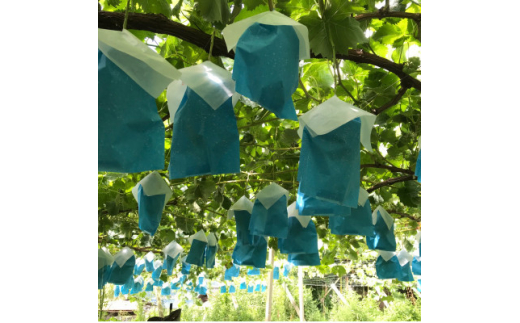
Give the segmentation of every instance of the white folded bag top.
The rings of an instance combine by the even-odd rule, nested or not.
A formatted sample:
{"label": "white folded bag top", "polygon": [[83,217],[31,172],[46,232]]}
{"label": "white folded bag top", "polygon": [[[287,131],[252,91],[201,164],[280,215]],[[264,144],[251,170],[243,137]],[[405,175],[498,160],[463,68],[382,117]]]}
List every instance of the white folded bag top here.
{"label": "white folded bag top", "polygon": [[381,206],[379,206],[373,211],[372,216],[372,221],[374,225],[377,223],[377,212],[379,211],[389,230],[390,230],[394,222],[394,220],[392,216]]}
{"label": "white folded bag top", "polygon": [[235,82],[232,78],[232,74],[228,71],[217,65],[209,61],[205,62],[179,70],[182,74],[179,80],[175,80],[168,85],[167,94],[168,107],[172,124],[173,123],[175,115],[182,100],[187,87],[194,91],[198,95],[215,110],[216,110],[232,96],[232,106],[234,107],[241,95],[235,91]]}
{"label": "white folded bag top", "polygon": [[165,194],[164,208],[171,197],[172,197],[173,193],[169,186],[166,182],[157,171],[154,171],[148,175],[136,184],[132,189],[132,193],[136,201],[138,201],[138,189],[139,185],[141,185],[146,196],[151,196]]}
{"label": "white folded bag top", "polygon": [[193,240],[198,240],[203,242],[208,243],[208,241],[205,233],[202,229],[195,234],[189,237],[188,239],[191,245],[193,242]]}
{"label": "white folded bag top", "polygon": [[98,270],[106,266],[111,266],[114,261],[114,257],[107,251],[109,250],[98,249]]}
{"label": "white folded bag top", "polygon": [[142,258],[140,258],[136,260],[136,264],[137,266],[144,265],[145,263],[144,259]]}
{"label": "white folded bag top", "polygon": [[311,216],[303,216],[299,215],[298,209],[296,206],[296,202],[293,202],[292,204],[287,207],[288,217],[294,217],[298,219],[303,228],[306,228],[311,220]]}
{"label": "white folded bag top", "polygon": [[369,197],[369,194],[364,188],[360,187],[358,201],[358,205],[360,206],[364,206],[366,202]]}
{"label": "white folded bag top", "polygon": [[285,194],[287,203],[289,199],[289,192],[282,187],[277,184],[273,182],[263,189],[257,194],[257,198],[267,210],[273,205]]}
{"label": "white folded bag top", "polygon": [[177,242],[173,241],[172,240],[163,250],[163,251],[165,255],[165,260],[166,258],[166,256],[171,256],[170,257],[175,259],[183,250],[183,249]]}
{"label": "white folded bag top", "polygon": [[403,266],[412,261],[413,259],[413,255],[409,254],[406,250],[401,250],[397,256],[398,259],[401,266]]}
{"label": "white folded bag top", "polygon": [[117,264],[119,267],[123,267],[123,266],[127,261],[127,260],[131,258],[134,254],[133,250],[127,247],[125,247],[114,256],[114,260]]}
{"label": "white folded bag top", "polygon": [[170,83],[180,77],[181,73],[160,55],[149,47],[127,30],[117,31],[102,29],[98,29],[98,49],[117,66],[121,69],[133,80],[154,98],[157,98]]}
{"label": "white folded bag top", "polygon": [[208,246],[216,246],[217,244],[217,240],[216,235],[212,232],[210,232],[207,237],[207,240]]}
{"label": "white folded bag top", "polygon": [[253,205],[254,205],[246,196],[242,196],[236,203],[232,205],[228,211],[228,214],[227,219],[232,219],[234,216],[234,211],[239,211],[243,210],[247,211],[251,214],[252,213]]}
{"label": "white folded bag top", "polygon": [[384,260],[385,261],[389,261],[392,257],[396,255],[396,253],[391,251],[389,251],[377,250],[379,256],[381,256]]}
{"label": "white folded bag top", "polygon": [[360,118],[361,122],[360,141],[367,150],[372,152],[370,137],[372,128],[376,119],[376,115],[367,112],[356,107],[349,103],[342,101],[336,95],[299,117],[300,126],[298,132],[299,136],[302,137],[304,127],[307,127],[312,137],[328,133],[336,129],[350,121],[356,118]]}
{"label": "white folded bag top", "polygon": [[144,280],[142,276],[138,276],[138,277],[134,279],[134,283],[139,283],[144,286]]}
{"label": "white folded bag top", "polygon": [[227,26],[222,32],[227,46],[228,51],[234,50],[242,34],[253,24],[257,22],[261,24],[270,25],[288,25],[293,27],[299,40],[299,60],[310,59],[310,47],[309,43],[308,30],[306,26],[276,11],[268,11],[242,20]]}
{"label": "white folded bag top", "polygon": [[154,270],[157,270],[158,268],[162,268],[163,264],[162,261],[158,260],[155,260],[153,266],[154,266]]}
{"label": "white folded bag top", "polygon": [[150,251],[151,252],[149,252],[145,255],[145,259],[149,262],[153,261],[155,257],[154,253]]}

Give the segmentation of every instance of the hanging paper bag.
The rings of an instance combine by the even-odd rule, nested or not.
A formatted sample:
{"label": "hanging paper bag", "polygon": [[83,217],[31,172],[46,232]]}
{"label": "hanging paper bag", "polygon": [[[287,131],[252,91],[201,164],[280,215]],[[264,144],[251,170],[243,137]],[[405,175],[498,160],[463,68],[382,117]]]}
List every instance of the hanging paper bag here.
{"label": "hanging paper bag", "polygon": [[297,208],[300,215],[305,216],[347,216],[351,214],[351,208],[346,206],[341,205],[314,197],[305,195],[298,189],[297,200]]}
{"label": "hanging paper bag", "polygon": [[234,217],[236,222],[237,243],[248,244],[252,244],[252,238],[249,232],[249,227],[250,219],[253,208],[253,203],[243,195],[236,203],[232,205],[228,211],[228,215],[227,219],[230,220]]}
{"label": "hanging paper bag", "polygon": [[245,281],[244,281],[242,282],[241,283],[239,289],[243,290],[247,289],[247,286]]}
{"label": "hanging paper bag", "polygon": [[291,268],[292,270],[293,264],[289,262],[287,263],[283,266],[284,270],[283,275],[284,277],[288,277],[288,273],[289,275]]}
{"label": "hanging paper bag", "polygon": [[134,275],[139,276],[137,275],[141,275],[141,274],[144,269],[145,265],[145,260],[143,258],[138,258],[134,267]]}
{"label": "hanging paper bag", "polygon": [[236,291],[236,289],[234,285],[230,285],[229,289],[229,293],[235,293]]}
{"label": "hanging paper bag", "polygon": [[174,281],[176,282],[172,282],[171,285],[171,289],[174,290],[178,290],[180,289],[180,285],[181,285],[180,281]]}
{"label": "hanging paper bag", "polygon": [[183,250],[183,249],[177,242],[173,241],[172,241],[163,249],[164,255],[164,260],[163,269],[167,269],[167,275],[172,275],[174,267]]}
{"label": "hanging paper bag", "polygon": [[189,241],[191,245],[190,250],[186,258],[186,263],[199,266],[204,266],[204,254],[208,241],[206,236],[203,230],[200,231],[193,235],[189,237]]}
{"label": "hanging paper bag", "polygon": [[314,253],[310,254],[289,254],[288,257],[288,261],[292,263],[295,266],[318,266],[321,264],[320,260],[319,253]]}
{"label": "hanging paper bag", "polygon": [[172,81],[179,78],[181,74],[170,63],[127,30],[117,31],[98,29],[98,171],[133,173],[160,169],[164,169],[164,150],[165,134],[164,125],[158,113],[155,100]]}
{"label": "hanging paper bag", "polygon": [[102,289],[104,285],[108,282],[109,282],[111,272],[111,268],[114,261],[114,259],[110,253],[109,254],[108,250],[98,249],[98,289]]}
{"label": "hanging paper bag", "polygon": [[125,295],[129,294],[131,290],[134,286],[134,280],[132,276],[130,276],[123,286],[121,288],[121,292],[124,296]]}
{"label": "hanging paper bag", "polygon": [[415,173],[416,178],[417,176],[417,180],[420,184],[421,182],[421,149],[419,152],[418,158],[416,164]]}
{"label": "hanging paper bag", "polygon": [[145,291],[148,292],[153,292],[153,285],[154,281],[151,279],[147,279],[146,284]]}
{"label": "hanging paper bag", "polygon": [[156,281],[158,281],[160,278],[163,268],[163,266],[162,261],[158,260],[157,260],[155,261],[154,262],[154,270],[151,277]]}
{"label": "hanging paper bag", "polygon": [[270,185],[260,191],[257,195],[253,208],[249,225],[249,231],[251,235],[262,236],[269,236],[281,238],[286,238],[289,230],[287,219],[288,218],[287,209],[287,202],[289,198],[289,192],[277,184],[272,182]]}
{"label": "hanging paper bag", "polygon": [[256,292],[260,292],[261,290],[261,285],[260,284],[256,284],[254,291]]}
{"label": "hanging paper bag", "polygon": [[184,178],[194,176],[239,173],[240,169],[239,135],[233,108],[237,101],[239,96],[235,91],[235,83],[232,79],[230,72],[206,60],[201,64],[181,69],[182,75],[180,80],[172,82],[168,87],[167,95],[169,112],[173,126],[173,131],[171,144],[170,163],[168,169],[170,179]]}
{"label": "hanging paper bag", "polygon": [[199,295],[207,295],[207,288],[203,286],[201,286],[199,292],[198,291]]}
{"label": "hanging paper bag", "polygon": [[157,280],[153,280],[153,286],[161,287],[163,283],[163,281],[159,279]]}
{"label": "hanging paper bag", "polygon": [[145,267],[147,272],[153,272],[154,270],[153,259],[154,261],[155,255],[151,251],[147,253],[144,258],[145,262]]}
{"label": "hanging paper bag", "polygon": [[198,279],[198,284],[201,285],[204,283],[204,277],[203,276],[199,276]]}
{"label": "hanging paper bag", "polygon": [[247,291],[249,293],[253,293],[254,287],[251,283],[249,286],[248,284]]}
{"label": "hanging paper bag", "polygon": [[417,285],[417,289],[419,292],[420,294],[421,292],[421,279],[418,279]]}
{"label": "hanging paper bag", "polygon": [[114,261],[111,267],[111,272],[110,277],[108,282],[117,285],[122,285],[126,283],[130,277],[131,279],[133,274],[135,263],[135,257],[133,252],[134,251],[127,247],[125,247],[114,256]]}
{"label": "hanging paper bag", "polygon": [[305,195],[349,207],[357,207],[358,202],[360,175],[360,141],[367,150],[372,151],[370,140],[370,135],[376,116],[357,108],[352,105],[342,101],[337,96],[333,97],[299,117],[300,125],[298,132],[302,140],[300,155],[300,160],[297,179],[300,183],[299,191]]}
{"label": "hanging paper bag", "polygon": [[186,280],[187,276],[186,275],[182,275],[179,280],[182,286],[182,283],[183,285]]}
{"label": "hanging paper bag", "polygon": [[205,256],[204,254],[205,262],[205,267],[209,269],[214,268],[215,262],[215,258],[218,246],[217,241],[216,235],[214,233],[210,233],[207,237],[208,244],[207,245],[205,249]]}
{"label": "hanging paper bag", "polygon": [[369,249],[375,250],[396,251],[396,242],[394,232],[394,220],[392,216],[385,210],[379,205],[372,213],[372,222],[374,225],[374,236],[366,236],[366,242]]}
{"label": "hanging paper bag", "polygon": [[220,293],[227,293],[227,290],[225,285],[223,285],[222,287],[221,285]]}
{"label": "hanging paper bag", "polygon": [[114,298],[117,298],[120,294],[120,287],[119,285],[115,285],[114,290]]}
{"label": "hanging paper bag", "polygon": [[419,256],[421,256],[421,232],[419,229],[416,236],[417,245],[418,243]]}
{"label": "hanging paper bag", "polygon": [[263,284],[262,283],[262,287],[261,292],[265,292],[267,288],[267,286]]}
{"label": "hanging paper bag", "polygon": [[395,252],[389,251],[377,250],[379,255],[377,259],[375,264],[377,277],[380,279],[391,279],[398,278],[401,270],[400,264]]}
{"label": "hanging paper bag", "polygon": [[414,281],[411,264],[413,257],[413,256],[404,250],[402,250],[397,256],[397,257],[399,261],[400,268],[398,277],[397,277],[399,281],[405,282],[406,281]]}
{"label": "hanging paper bag", "polygon": [[168,282],[164,282],[166,283],[163,283],[161,290],[161,295],[164,296],[169,296],[171,293],[171,288],[169,283]]}
{"label": "hanging paper bag", "polygon": [[252,268],[254,269],[250,269],[247,273],[248,276],[260,275],[260,270],[257,268]]}
{"label": "hanging paper bag", "polygon": [[369,199],[368,198],[368,192],[361,187],[359,193],[358,205],[356,208],[352,208],[349,216],[334,216],[329,219],[329,227],[332,234],[339,235],[361,235],[371,237],[375,235],[374,229],[374,225],[372,221],[372,212]]}
{"label": "hanging paper bag", "polygon": [[154,171],[141,180],[132,190],[132,193],[138,204],[139,224],[139,229],[153,236],[159,226],[163,211],[168,201],[171,197],[173,193],[167,183],[162,178],[160,174]]}
{"label": "hanging paper bag", "polygon": [[191,265],[186,262],[186,257],[187,259],[186,255],[183,259],[182,257],[181,268],[181,274],[186,275],[188,275],[190,273]]}
{"label": "hanging paper bag", "polygon": [[240,267],[235,264],[233,264],[230,268],[226,269],[224,277],[226,281],[227,280],[232,281],[233,276],[234,277],[238,277],[240,272]]}
{"label": "hanging paper bag", "polygon": [[140,276],[135,279],[134,278],[134,283],[132,288],[130,292],[132,295],[136,294],[142,291],[143,290],[144,280],[141,276]]}
{"label": "hanging paper bag", "polygon": [[284,239],[278,238],[278,247],[281,254],[313,254],[318,253],[318,239],[315,225],[310,216],[302,216],[298,214],[298,210],[296,207],[296,202],[294,202],[287,208],[288,216],[289,216],[288,221],[289,230],[287,238]]}
{"label": "hanging paper bag", "polygon": [[417,275],[421,275],[421,258],[420,256],[416,256],[413,258],[412,265],[412,270],[413,274]]}
{"label": "hanging paper bag", "polygon": [[229,51],[234,49],[235,53],[233,72],[233,78],[236,82],[236,91],[261,105],[275,114],[278,118],[297,120],[294,104],[291,97],[298,85],[298,75],[299,59],[309,59],[310,50],[307,27],[276,11],[268,11],[227,26],[222,32]]}
{"label": "hanging paper bag", "polygon": [[277,280],[279,279],[280,269],[278,266],[276,266],[273,271],[273,279]]}

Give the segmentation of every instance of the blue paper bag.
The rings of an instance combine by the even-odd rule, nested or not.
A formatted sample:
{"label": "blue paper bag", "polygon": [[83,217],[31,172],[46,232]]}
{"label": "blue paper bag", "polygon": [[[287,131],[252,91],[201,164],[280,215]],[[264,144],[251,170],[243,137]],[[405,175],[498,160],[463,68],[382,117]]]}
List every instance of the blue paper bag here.
{"label": "blue paper bag", "polygon": [[235,293],[236,291],[235,287],[233,286],[235,285],[230,285],[229,289],[229,293]]}
{"label": "blue paper bag", "polygon": [[281,238],[286,238],[289,230],[287,219],[288,217],[287,211],[288,191],[275,183],[271,183],[270,185],[263,189],[257,194],[257,198],[254,204],[249,225],[249,231],[251,235],[262,236],[269,236]]}
{"label": "blue paper bag", "polygon": [[153,280],[153,286],[162,287],[163,283],[163,281],[159,279],[155,280]]}
{"label": "blue paper bag", "polygon": [[179,280],[181,284],[182,285],[186,280],[187,276],[186,275],[182,275]]}
{"label": "blue paper bag", "polygon": [[114,297],[117,298],[120,294],[120,287],[119,285],[115,285],[114,292]]}
{"label": "blue paper bag", "polygon": [[245,282],[242,282],[240,285],[239,289],[243,290],[248,288],[247,287],[247,286]]}
{"label": "blue paper bag", "polygon": [[180,288],[180,282],[178,281],[176,282],[172,282],[171,285],[171,289],[174,290],[179,290]]}
{"label": "blue paper bag", "polygon": [[259,284],[258,283],[255,287],[254,291],[256,292],[260,292],[261,290],[261,285]]}
{"label": "blue paper bag", "polygon": [[260,270],[257,268],[252,268],[254,269],[250,269],[247,273],[247,275],[251,276],[256,275],[260,275]]}
{"label": "blue paper bag", "polygon": [[420,150],[416,164],[415,175],[416,177],[417,175],[417,180],[420,184],[421,182],[421,150]]}
{"label": "blue paper bag", "polygon": [[402,250],[397,256],[397,257],[399,261],[400,269],[399,274],[397,278],[400,281],[406,282],[407,281],[414,281],[411,264],[412,262],[413,256],[404,250]]}
{"label": "blue paper bag", "polygon": [[252,285],[248,285],[247,290],[248,293],[253,293],[254,286]]}
{"label": "blue paper bag", "polygon": [[98,171],[133,173],[164,168],[164,146],[165,134],[163,122],[158,113],[155,100],[172,81],[180,77],[180,73],[168,62],[127,30],[117,31],[98,29]]}
{"label": "blue paper bag", "polygon": [[153,292],[153,283],[154,283],[152,279],[152,281],[148,280],[146,283],[145,291],[148,292]]}
{"label": "blue paper bag", "polygon": [[417,283],[417,289],[420,293],[421,291],[421,279],[419,279]]}
{"label": "blue paper bag", "polygon": [[185,256],[182,260],[181,265],[181,274],[186,275],[188,275],[190,272],[191,265],[185,262],[186,258]]}
{"label": "blue paper bag", "polygon": [[396,251],[396,242],[394,232],[394,221],[393,217],[388,214],[380,205],[374,211],[372,215],[372,222],[374,225],[374,236],[371,237],[367,236],[366,238],[366,242],[369,249],[375,250]]}
{"label": "blue paper bag", "polygon": [[155,255],[151,251],[147,253],[144,258],[145,262],[145,267],[146,271],[151,273],[152,271],[153,273],[154,269],[153,261],[155,257]]}
{"label": "blue paper bag", "polygon": [[115,285],[122,285],[126,283],[128,279],[133,277],[133,273],[135,264],[135,257],[133,251],[127,247],[125,247],[114,256],[114,261],[111,267],[110,279],[107,281]]}
{"label": "blue paper bag", "polygon": [[243,196],[232,206],[228,212],[228,219],[235,217],[236,223],[237,239],[237,243],[232,254],[232,258],[235,264],[253,266],[259,268],[265,268],[265,264],[267,251],[267,242],[264,237],[251,235],[249,231],[249,227],[253,205],[247,198]]}
{"label": "blue paper bag", "polygon": [[166,269],[167,273],[167,275],[172,275],[174,267],[183,250],[183,249],[177,242],[173,241],[172,240],[163,250],[165,256],[163,265],[163,269]]}
{"label": "blue paper bag", "polygon": [[186,263],[199,266],[204,266],[204,255],[206,247],[208,243],[205,233],[201,230],[194,235],[189,238],[190,244],[191,242],[191,247],[189,252],[186,258]]}
{"label": "blue paper bag", "polygon": [[127,281],[126,281],[124,285],[122,285],[121,290],[121,294],[126,295],[130,293],[130,291],[134,286],[134,280],[132,276],[130,276]]}
{"label": "blue paper bag", "polygon": [[221,286],[220,293],[227,293],[227,291],[226,286]]}
{"label": "blue paper bag", "polygon": [[375,264],[377,277],[380,279],[391,279],[398,278],[400,275],[401,267],[398,259],[394,252],[388,251],[382,251],[378,250],[379,255],[377,259]]}
{"label": "blue paper bag", "polygon": [[216,237],[214,233],[210,233],[207,238],[208,243],[205,249],[205,255],[204,253],[205,263],[205,267],[209,269],[214,268],[215,262],[215,258],[218,246]]}
{"label": "blue paper bag", "polygon": [[168,165],[169,178],[173,179],[212,174],[212,175],[236,173],[240,173],[239,136],[231,97],[216,110],[212,109],[200,96],[188,87],[175,115],[174,122],[169,167]]}
{"label": "blue paper bag", "polygon": [[199,295],[207,295],[207,288],[203,286],[201,286],[199,291]]}
{"label": "blue paper bag", "polygon": [[186,290],[188,291],[192,291],[194,289],[193,284],[190,280],[186,285]]}
{"label": "blue paper bag", "polygon": [[134,267],[134,275],[137,276],[141,275],[142,271],[143,271],[145,266],[145,262],[143,258],[138,258]]}
{"label": "blue paper bag", "polygon": [[134,283],[132,288],[130,292],[131,295],[136,294],[142,291],[143,290],[144,280],[141,276],[140,276],[135,279],[134,278]]}
{"label": "blue paper bag", "polygon": [[204,277],[203,276],[199,276],[198,279],[198,284],[201,285],[204,283]]}
{"label": "blue paper bag", "polygon": [[[374,225],[372,219],[372,212],[369,199],[368,198],[368,194],[364,189],[360,189],[360,199],[356,208],[352,208],[350,216],[334,216],[329,219],[329,227],[332,234],[339,235],[361,235],[371,237],[375,236]],[[362,196],[366,196],[367,197],[362,199]]]}
{"label": "blue paper bag", "polygon": [[292,263],[295,266],[319,266],[321,263],[319,255],[319,253],[315,253],[311,254],[289,254],[288,257],[288,261]]}
{"label": "blue paper bag", "polygon": [[166,282],[166,283],[163,284],[161,290],[161,295],[163,296],[167,296],[171,294],[171,289],[170,284]]}
{"label": "blue paper bag", "polygon": [[225,274],[225,280],[227,280],[231,281],[233,277],[238,277],[240,272],[240,267],[235,264],[233,264],[230,268],[226,269]]}
{"label": "blue paper bag", "polygon": [[412,262],[412,270],[413,274],[417,275],[421,275],[421,258],[420,256],[418,257],[414,257],[413,261]]}
{"label": "blue paper bag", "polygon": [[261,292],[265,292],[267,288],[267,286],[262,284],[262,288]]}
{"label": "blue paper bag", "polygon": [[305,195],[298,190],[297,201],[296,201],[299,214],[303,216],[349,216],[351,213],[351,208],[346,206],[341,205],[331,202],[323,200],[310,196]]}
{"label": "blue paper bag", "polygon": [[284,277],[288,277],[288,273],[289,275],[291,268],[292,270],[293,264],[289,262],[285,264],[284,267],[283,275]]}
{"label": "blue paper bag", "polygon": [[102,289],[105,284],[109,281],[111,272],[111,267],[114,261],[114,259],[108,250],[106,251],[102,249],[98,249],[98,289]]}
{"label": "blue paper bag", "polygon": [[370,140],[370,135],[376,116],[343,101],[334,96],[323,103],[307,112],[299,118],[300,126],[298,133],[302,139],[299,167],[298,171],[299,191],[307,197],[312,197],[337,204],[350,207],[357,207],[358,202],[360,175],[360,141],[367,150],[372,151]]}
{"label": "blue paper bag", "polygon": [[288,222],[289,230],[287,238],[283,239],[278,238],[278,247],[281,254],[314,254],[318,253],[318,239],[315,225],[310,216],[300,216],[296,207],[296,202],[293,202],[287,209],[289,216]]}
{"label": "blue paper bag", "polygon": [[273,279],[277,280],[279,279],[280,269],[277,265],[273,270]]}
{"label": "blue paper bag", "polygon": [[163,269],[163,265],[161,261],[157,260],[154,263],[154,270],[151,275],[152,279],[157,280],[159,280]]}

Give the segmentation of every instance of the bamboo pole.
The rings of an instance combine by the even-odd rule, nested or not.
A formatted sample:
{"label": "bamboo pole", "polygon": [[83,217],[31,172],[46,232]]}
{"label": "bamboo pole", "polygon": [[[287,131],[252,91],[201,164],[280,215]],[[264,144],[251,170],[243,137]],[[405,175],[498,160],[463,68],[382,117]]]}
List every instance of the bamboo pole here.
{"label": "bamboo pole", "polygon": [[[286,294],[290,301],[298,316],[302,319],[302,315],[300,315],[300,311],[298,306],[297,306],[293,297],[290,291],[285,283],[284,282],[284,287],[286,291]],[[292,319],[292,315],[291,313],[291,317]]]}
{"label": "bamboo pole", "polygon": [[273,248],[270,248],[269,255],[270,264],[272,268],[269,273],[267,302],[266,307],[266,321],[271,321],[272,309],[273,289],[273,284],[274,264],[274,252]]}

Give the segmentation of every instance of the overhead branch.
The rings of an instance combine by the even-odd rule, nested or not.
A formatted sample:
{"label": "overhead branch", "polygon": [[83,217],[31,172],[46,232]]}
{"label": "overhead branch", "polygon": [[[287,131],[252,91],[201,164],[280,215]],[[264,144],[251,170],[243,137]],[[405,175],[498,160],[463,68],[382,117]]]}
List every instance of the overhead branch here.
{"label": "overhead branch", "polygon": [[[209,53],[211,42],[211,35],[196,29],[171,20],[160,14],[129,13],[127,29],[143,30],[161,34],[165,34],[173,36],[191,43],[203,49]],[[350,49],[347,54],[337,54],[335,58],[349,60],[358,63],[362,63],[371,64],[387,70],[397,75],[401,80],[402,86],[413,87],[421,91],[421,82],[409,75],[403,72],[403,65],[395,63],[382,57],[368,53],[360,49]],[[98,14],[98,28],[114,30],[122,30],[124,18],[124,13],[100,11]],[[212,55],[234,58],[234,51],[228,52],[227,47],[223,39],[215,37]],[[316,58],[322,58],[322,56],[311,53],[311,57]]]}
{"label": "overhead branch", "polygon": [[377,164],[361,164],[360,166],[361,170],[363,168],[380,168],[389,170],[394,172],[398,172],[407,174],[414,175],[414,171],[393,166],[391,166],[379,164],[375,163]]}
{"label": "overhead branch", "polygon": [[421,216],[417,217],[415,217],[409,214],[393,210],[387,210],[388,213],[396,214],[402,216],[400,217],[405,217],[417,222],[420,222],[421,220]]}
{"label": "overhead branch", "polygon": [[380,114],[382,112],[398,103],[402,97],[403,97],[406,92],[408,88],[406,86],[402,86],[395,97],[390,101],[382,106],[376,109],[372,109],[372,112],[376,115]]}
{"label": "overhead branch", "polygon": [[381,19],[382,18],[406,18],[414,20],[418,25],[421,21],[421,13],[398,12],[381,10],[380,11],[371,13],[365,13],[356,15],[354,18],[359,21],[361,20],[373,18]]}
{"label": "overhead branch", "polygon": [[398,177],[394,178],[391,178],[382,182],[376,184],[368,189],[367,190],[368,193],[370,193],[379,188],[392,185],[396,183],[405,181],[414,180],[415,176],[413,175],[407,175],[405,176]]}

